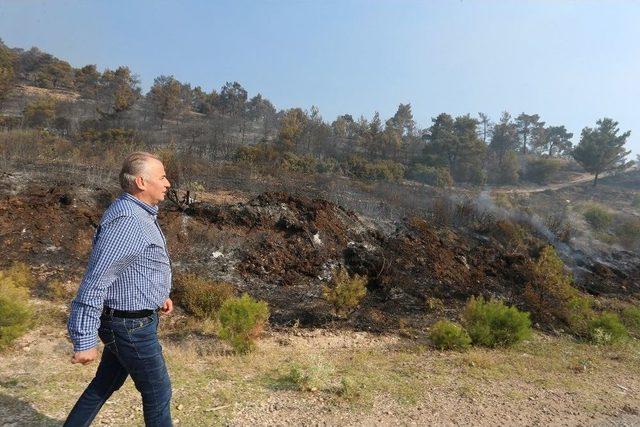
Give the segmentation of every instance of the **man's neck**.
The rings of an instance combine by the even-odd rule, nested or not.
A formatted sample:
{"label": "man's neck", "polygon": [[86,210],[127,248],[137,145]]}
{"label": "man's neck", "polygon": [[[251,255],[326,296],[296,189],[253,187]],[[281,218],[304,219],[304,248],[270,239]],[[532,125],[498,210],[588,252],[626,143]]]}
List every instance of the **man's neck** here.
{"label": "man's neck", "polygon": [[157,206],[157,203],[154,204],[153,201],[148,200],[144,197],[143,193],[137,192],[138,193],[133,193],[129,192],[129,194],[147,205],[153,207]]}

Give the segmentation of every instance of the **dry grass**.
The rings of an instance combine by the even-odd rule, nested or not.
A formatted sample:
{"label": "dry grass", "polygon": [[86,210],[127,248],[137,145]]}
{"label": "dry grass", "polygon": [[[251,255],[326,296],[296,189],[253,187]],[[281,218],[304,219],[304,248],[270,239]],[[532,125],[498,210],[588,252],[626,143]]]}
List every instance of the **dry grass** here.
{"label": "dry grass", "polygon": [[[239,357],[212,335],[196,334],[177,336],[166,319],[161,327],[164,349],[174,388],[173,415],[183,425],[206,425],[286,422],[285,416],[293,423],[311,419],[356,424],[385,420],[390,423],[400,417],[428,422],[490,422],[493,416],[500,417],[505,414],[525,423],[545,420],[545,407],[572,424],[623,412],[624,407],[638,408],[639,402],[635,394],[640,388],[640,348],[637,341],[613,347],[592,346],[565,338],[553,338],[540,334],[512,348],[498,350],[474,348],[464,353],[431,351],[426,345],[394,336],[376,336],[363,333],[291,330],[284,332],[271,331],[254,352]],[[12,349],[0,355],[0,395],[12,402],[26,402],[34,408],[31,412],[15,410],[25,423],[38,422],[47,425],[63,419],[94,373],[95,367],[80,367],[68,363],[70,345],[65,339],[64,315],[53,315],[58,308],[39,303],[41,314],[39,328],[25,337]],[[99,415],[97,424],[142,425],[141,398],[129,380],[112,398]]]}

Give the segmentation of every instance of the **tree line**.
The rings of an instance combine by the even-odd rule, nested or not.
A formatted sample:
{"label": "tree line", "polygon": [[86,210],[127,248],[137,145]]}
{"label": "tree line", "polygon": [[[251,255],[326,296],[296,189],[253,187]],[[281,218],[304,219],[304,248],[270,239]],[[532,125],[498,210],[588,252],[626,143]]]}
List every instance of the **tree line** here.
{"label": "tree line", "polygon": [[[520,180],[545,181],[572,158],[588,171],[595,174],[594,184],[603,172],[628,167],[626,144],[631,132],[620,132],[617,122],[609,118],[600,119],[594,127],[585,127],[576,146],[572,143],[573,134],[560,124],[547,125],[538,114],[524,113],[514,116],[506,112],[494,123],[486,113],[455,116],[444,112],[431,119],[431,125],[422,130],[416,125],[410,104],[400,104],[392,117],[384,121],[377,111],[371,119],[344,114],[329,123],[323,119],[318,108],[277,110],[271,102],[260,94],[250,97],[239,82],[227,82],[218,90],[207,91],[179,81],[173,76],[158,76],[146,94],[142,93],[139,79],[125,66],[100,72],[94,64],[75,69],[68,63],[38,49],[9,49],[0,40],[0,101],[17,82],[49,89],[72,91],[93,104],[93,117],[72,128],[75,111],[73,105],[48,98],[33,101],[25,107],[20,125],[53,129],[78,138],[99,140],[95,132],[106,132],[110,129],[127,129],[138,133],[149,141],[171,141],[197,155],[214,160],[232,160],[258,165],[278,166],[301,172],[340,172],[368,179],[413,179],[436,185],[459,183],[484,184],[515,184]],[[126,135],[131,139],[131,132],[115,132]]]}

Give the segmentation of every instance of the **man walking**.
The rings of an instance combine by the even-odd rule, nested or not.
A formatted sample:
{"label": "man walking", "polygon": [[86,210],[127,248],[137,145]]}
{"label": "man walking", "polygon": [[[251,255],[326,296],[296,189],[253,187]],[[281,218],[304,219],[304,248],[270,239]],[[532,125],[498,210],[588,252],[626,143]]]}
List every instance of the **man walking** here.
{"label": "man walking", "polygon": [[102,218],[93,240],[93,246],[87,269],[72,305],[68,328],[75,351],[71,362],[86,365],[97,358],[97,338],[104,342],[104,349],[95,377],[80,397],[65,422],[65,426],[88,426],[112,393],[120,388],[129,374],[142,396],[144,419],[147,426],[172,426],[170,410],[171,386],[161,347],[157,337],[158,310],[170,315],[174,305],[169,297],[171,285],[171,265],[164,236],[157,221],[158,203],[162,201],[170,184],[166,176],[162,162],[154,155],[144,152],[134,152],[125,159],[119,178],[124,193],[109,206]]}

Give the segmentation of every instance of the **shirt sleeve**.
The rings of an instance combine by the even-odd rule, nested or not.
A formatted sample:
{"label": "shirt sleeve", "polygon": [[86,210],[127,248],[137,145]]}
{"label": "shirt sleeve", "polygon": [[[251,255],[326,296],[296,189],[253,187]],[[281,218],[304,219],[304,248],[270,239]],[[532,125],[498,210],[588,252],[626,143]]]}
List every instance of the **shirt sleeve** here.
{"label": "shirt sleeve", "polygon": [[76,352],[90,349],[97,346],[98,339],[97,335],[106,292],[109,287],[124,270],[141,254],[147,243],[137,218],[129,216],[121,216],[99,226],[93,240],[93,246],[86,273],[83,278],[76,296],[71,305],[71,312],[68,324],[68,331]]}

